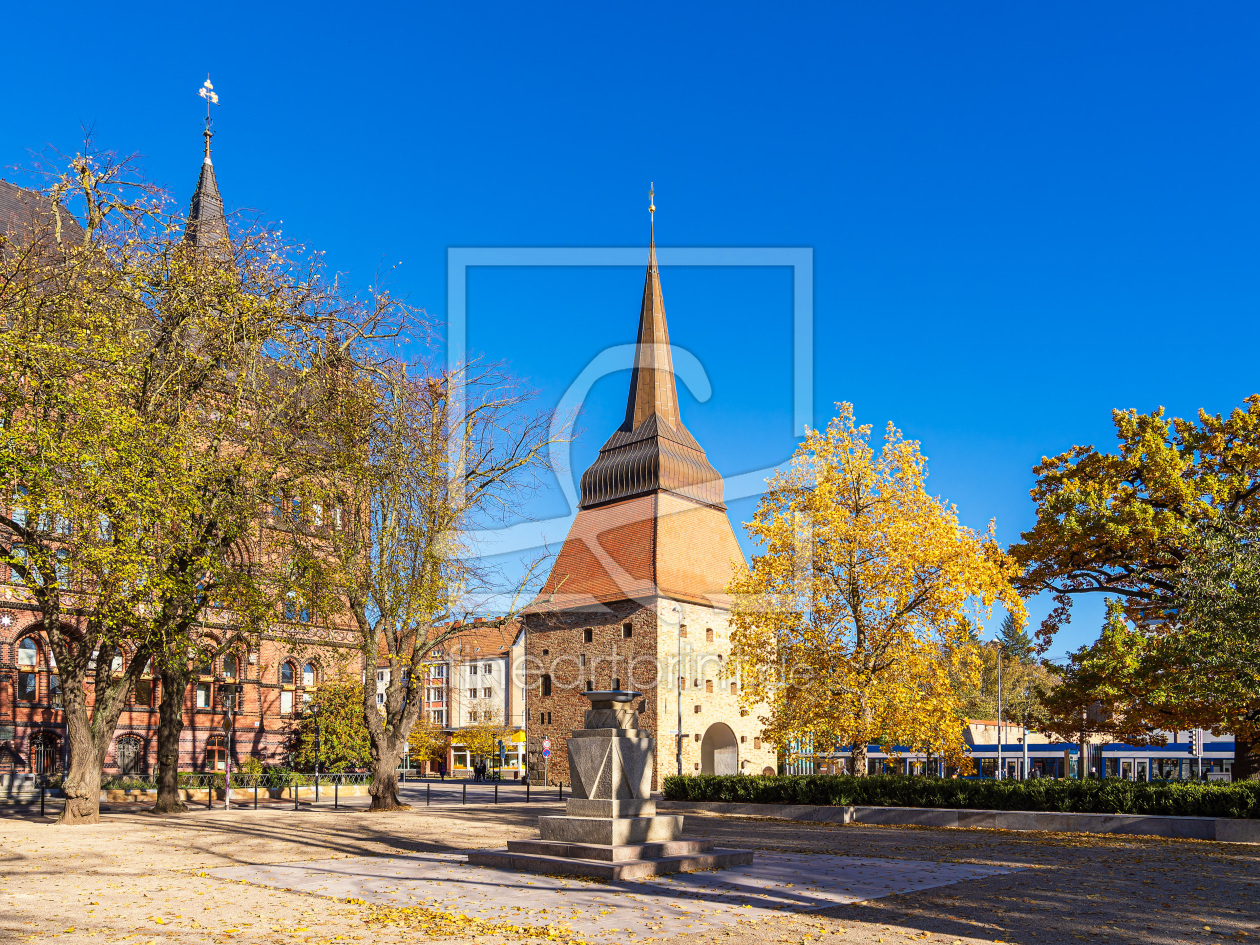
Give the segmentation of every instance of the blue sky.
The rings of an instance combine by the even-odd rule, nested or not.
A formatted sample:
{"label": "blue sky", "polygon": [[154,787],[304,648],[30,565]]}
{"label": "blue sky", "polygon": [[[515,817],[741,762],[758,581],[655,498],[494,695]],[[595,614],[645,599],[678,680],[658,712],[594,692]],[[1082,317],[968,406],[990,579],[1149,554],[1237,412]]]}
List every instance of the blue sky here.
{"label": "blue sky", "polygon": [[[661,246],[809,246],[814,252],[814,421],[824,424],[837,400],[852,401],[863,423],[896,422],[930,457],[930,486],[978,528],[994,517],[1004,542],[1031,524],[1031,466],[1077,443],[1109,444],[1111,408],[1226,411],[1256,390],[1260,241],[1260,83],[1256,83],[1258,10],[1246,4],[832,4],[804,6],[637,4],[621,11],[589,5],[322,4],[131,4],[123,17],[73,2],[56,7],[57,26],[35,5],[7,10],[7,43],[0,165],[24,165],[46,143],[73,150],[85,122],[102,146],[143,153],[148,174],[186,201],[199,169],[201,104],[194,93],[208,71],[223,98],[216,119],[216,165],[226,202],[285,221],[285,232],[318,248],[359,289],[397,262],[391,286],[438,317],[446,315],[448,246],[645,246],[647,183],[655,181]],[[683,417],[725,474],[746,472],[785,461],[798,441],[792,424],[791,279],[789,270],[664,268],[663,282],[673,341],[697,355],[713,387],[705,403],[683,394]],[[475,269],[468,282],[469,345],[508,362],[552,405],[598,351],[633,339],[642,269]],[[588,399],[573,464],[582,470],[622,416],[627,374],[600,379]],[[1101,601],[1082,607],[1053,652],[1092,640],[1101,620]],[[554,487],[532,509],[542,517],[567,511]],[[754,509],[747,499],[730,508],[737,527]]]}

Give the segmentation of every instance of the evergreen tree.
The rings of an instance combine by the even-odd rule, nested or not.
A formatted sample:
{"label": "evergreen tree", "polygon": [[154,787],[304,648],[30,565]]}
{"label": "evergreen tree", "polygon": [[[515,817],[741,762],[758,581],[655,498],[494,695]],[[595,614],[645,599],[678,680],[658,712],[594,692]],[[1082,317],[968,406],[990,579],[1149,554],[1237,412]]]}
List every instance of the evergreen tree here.
{"label": "evergreen tree", "polygon": [[1025,626],[1019,622],[1014,613],[1008,612],[1002,621],[998,641],[1006,655],[1014,658],[1022,662],[1030,662],[1033,657],[1034,644]]}

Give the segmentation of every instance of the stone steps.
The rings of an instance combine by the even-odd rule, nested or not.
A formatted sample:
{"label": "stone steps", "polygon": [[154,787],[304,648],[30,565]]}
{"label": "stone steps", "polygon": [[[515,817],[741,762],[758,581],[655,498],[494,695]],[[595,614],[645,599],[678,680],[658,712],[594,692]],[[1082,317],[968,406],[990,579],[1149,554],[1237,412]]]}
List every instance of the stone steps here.
{"label": "stone steps", "polygon": [[508,842],[508,852],[561,857],[571,859],[577,859],[616,862],[657,858],[709,852],[714,848],[713,842],[706,840],[675,840],[662,842],[611,846],[593,844],[571,843],[541,840],[513,840]]}
{"label": "stone steps", "polygon": [[753,851],[741,850],[713,849],[708,851],[655,858],[614,861],[570,858],[559,856],[501,851],[476,851],[468,853],[468,862],[473,865],[552,875],[578,876],[608,881],[635,880],[674,873],[723,869],[752,864]]}

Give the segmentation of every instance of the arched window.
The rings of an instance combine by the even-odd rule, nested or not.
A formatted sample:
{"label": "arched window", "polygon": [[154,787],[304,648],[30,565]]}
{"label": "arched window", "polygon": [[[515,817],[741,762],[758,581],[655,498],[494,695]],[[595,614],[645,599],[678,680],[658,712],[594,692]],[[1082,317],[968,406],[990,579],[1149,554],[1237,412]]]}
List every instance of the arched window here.
{"label": "arched window", "polygon": [[145,756],[142,738],[132,735],[118,736],[116,743],[116,762],[121,774],[126,775],[134,775],[143,773],[145,768]]}
{"label": "arched window", "polygon": [[308,663],[303,667],[302,674],[302,685],[306,687],[312,687],[316,685],[316,666],[312,663]]}
{"label": "arched window", "polygon": [[124,659],[122,653],[116,653],[111,657],[110,670],[111,674],[121,674],[124,669]]}
{"label": "arched window", "polygon": [[50,774],[58,767],[57,736],[49,732],[40,732],[31,737],[31,771],[36,774]]}
{"label": "arched window", "polygon": [[28,637],[20,642],[18,648],[18,690],[17,697],[18,701],[35,702],[38,698],[38,646],[35,640]]}
{"label": "arched window", "polygon": [[714,632],[711,628],[707,628],[705,632],[706,634],[706,642],[710,643],[714,642]]}
{"label": "arched window", "polygon": [[280,681],[282,685],[290,686],[294,685],[295,673],[295,669],[293,664],[289,662],[281,663],[280,672]]}
{"label": "arched window", "polygon": [[213,676],[213,661],[209,656],[201,655],[198,659],[195,670],[195,674],[199,676]]}
{"label": "arched window", "polygon": [[552,695],[552,678],[550,674],[544,674],[541,679],[541,695],[545,697]]}
{"label": "arched window", "polygon": [[237,676],[238,670],[238,660],[235,654],[228,653],[223,660],[223,674],[226,678],[234,680]]}

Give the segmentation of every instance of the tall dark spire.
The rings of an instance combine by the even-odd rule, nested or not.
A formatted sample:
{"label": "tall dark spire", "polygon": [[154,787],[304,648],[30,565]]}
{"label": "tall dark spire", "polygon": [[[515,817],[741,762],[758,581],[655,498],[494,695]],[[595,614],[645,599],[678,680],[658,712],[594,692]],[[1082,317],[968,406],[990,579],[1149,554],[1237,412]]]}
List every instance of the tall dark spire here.
{"label": "tall dark spire", "polygon": [[197,255],[220,259],[230,255],[230,247],[223,203],[218,188],[213,164],[211,158],[211,141],[213,134],[209,109],[210,104],[218,104],[218,97],[208,79],[198,94],[208,103],[204,133],[204,155],[197,187],[192,197],[184,234],[184,241],[192,245]]}
{"label": "tall dark spire", "polygon": [[603,446],[597,459],[582,476],[580,509],[659,491],[673,492],[707,505],[724,508],[722,479],[681,419],[655,246],[653,224],[636,344],[636,350],[624,422]]}

